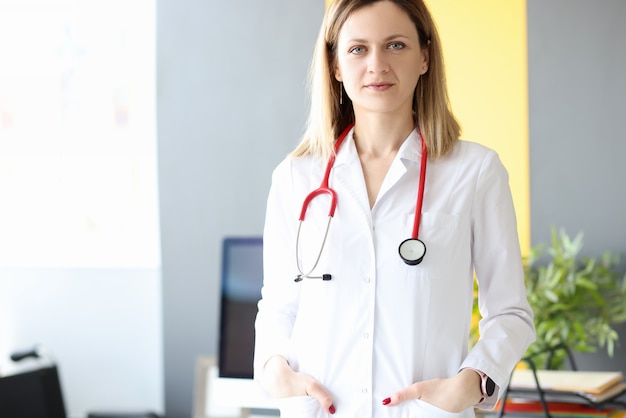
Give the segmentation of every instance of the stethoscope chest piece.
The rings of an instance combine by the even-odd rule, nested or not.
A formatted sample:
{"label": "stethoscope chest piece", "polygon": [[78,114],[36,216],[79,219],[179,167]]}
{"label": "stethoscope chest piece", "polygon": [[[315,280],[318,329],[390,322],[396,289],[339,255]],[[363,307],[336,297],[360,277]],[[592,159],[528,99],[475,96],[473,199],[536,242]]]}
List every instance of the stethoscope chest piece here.
{"label": "stethoscope chest piece", "polygon": [[399,247],[399,254],[402,259],[406,264],[411,265],[416,265],[422,262],[423,259],[426,252],[426,247],[424,243],[420,240],[416,238],[408,238],[401,243]]}

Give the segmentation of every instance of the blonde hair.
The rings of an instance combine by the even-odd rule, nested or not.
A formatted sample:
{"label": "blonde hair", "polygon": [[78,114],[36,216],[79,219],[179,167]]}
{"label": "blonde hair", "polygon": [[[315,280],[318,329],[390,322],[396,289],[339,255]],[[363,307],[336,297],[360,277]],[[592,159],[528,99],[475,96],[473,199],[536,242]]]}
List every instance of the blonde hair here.
{"label": "blonde hair", "polygon": [[311,100],[306,130],[300,143],[291,154],[295,156],[313,155],[327,157],[333,152],[333,144],[340,133],[354,121],[354,113],[351,100],[342,91],[342,85],[335,80],[336,51],[339,33],[344,23],[353,12],[361,8],[379,1],[391,1],[405,11],[416,26],[421,48],[428,49],[429,57],[428,71],[420,77],[414,95],[413,111],[415,123],[425,138],[430,158],[435,159],[443,156],[453,148],[461,133],[461,128],[450,108],[445,77],[444,64],[440,41],[435,24],[423,0],[334,0],[326,12],[316,43],[309,78],[309,92]]}

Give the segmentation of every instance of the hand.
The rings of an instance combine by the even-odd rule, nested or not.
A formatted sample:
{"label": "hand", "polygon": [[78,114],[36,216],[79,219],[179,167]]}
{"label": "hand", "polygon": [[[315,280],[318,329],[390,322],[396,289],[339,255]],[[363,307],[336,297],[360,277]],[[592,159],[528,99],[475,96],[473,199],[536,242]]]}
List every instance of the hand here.
{"label": "hand", "polygon": [[318,400],[322,408],[332,414],[336,413],[332,398],[321,384],[310,376],[303,373],[295,372],[289,365],[286,359],[281,356],[274,356],[269,359],[265,365],[261,381],[261,385],[272,398],[281,398],[297,396],[310,396]]}
{"label": "hand", "polygon": [[463,369],[454,377],[443,379],[435,379],[418,382],[397,392],[390,397],[383,400],[383,404],[389,406],[397,405],[408,400],[419,399],[424,401],[448,412],[457,413],[462,411],[478,403],[482,397],[482,392],[480,387],[481,381],[480,376],[474,371],[470,369]]}

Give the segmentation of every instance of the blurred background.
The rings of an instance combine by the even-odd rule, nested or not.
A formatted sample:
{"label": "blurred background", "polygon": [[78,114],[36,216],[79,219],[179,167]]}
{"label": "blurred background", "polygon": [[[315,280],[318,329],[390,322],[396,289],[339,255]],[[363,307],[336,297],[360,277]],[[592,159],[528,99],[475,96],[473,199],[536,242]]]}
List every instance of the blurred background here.
{"label": "blurred background", "polygon": [[[191,417],[196,359],[201,355],[215,355],[218,347],[220,250],[224,236],[260,236],[272,168],[298,143],[307,115],[307,70],[325,5],[323,0],[275,0],[231,2],[212,0],[0,0],[0,375],[14,373],[30,364],[11,362],[10,352],[42,343],[58,365],[68,414],[76,418],[94,410],[151,410],[171,418]],[[608,251],[626,255],[625,132],[622,125],[626,110],[626,48],[626,2],[619,0],[476,0],[427,0],[442,33],[452,104],[464,128],[463,138],[487,144],[497,150],[510,172],[522,248],[549,241],[551,226],[585,234],[584,254],[595,255]],[[579,368],[626,371],[626,328],[621,327],[622,342],[613,359],[601,353],[580,356]]]}

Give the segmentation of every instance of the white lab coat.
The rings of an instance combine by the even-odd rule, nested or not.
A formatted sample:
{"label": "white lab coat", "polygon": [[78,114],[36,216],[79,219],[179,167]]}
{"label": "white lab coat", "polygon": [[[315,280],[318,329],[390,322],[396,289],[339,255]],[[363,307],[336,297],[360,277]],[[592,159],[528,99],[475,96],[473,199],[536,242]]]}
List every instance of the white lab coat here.
{"label": "white lab coat", "polygon": [[[416,381],[453,376],[465,366],[483,371],[497,383],[496,393],[479,406],[486,408],[495,406],[499,388],[506,387],[511,372],[535,336],[531,309],[526,299],[515,215],[506,171],[495,152],[475,143],[460,141],[446,157],[428,163],[419,237],[428,247],[423,262],[416,266],[406,265],[398,255],[398,245],[412,234],[419,177],[421,141],[415,130],[402,145],[385,178],[374,206],[370,209],[363,174],[351,131],[339,151],[330,178],[330,185],[337,193],[337,208],[316,273],[331,273],[332,281],[308,279],[295,284],[297,270],[295,250],[298,219],[305,196],[320,185],[327,162],[312,157],[286,158],[275,170],[268,200],[264,236],[264,283],[256,325],[255,370],[259,370],[271,355],[283,354],[294,369],[314,376],[332,393],[337,418],[474,417],[473,408],[454,415],[417,399],[392,407],[382,405],[382,400]],[[313,265],[327,224],[330,201],[325,194],[312,200],[301,230],[299,245],[300,267],[306,274]],[[279,400],[282,418],[313,418],[330,417],[313,398],[303,396]],[[479,281],[479,297],[482,316],[480,340],[468,354],[468,336],[471,319],[474,270]]]}

